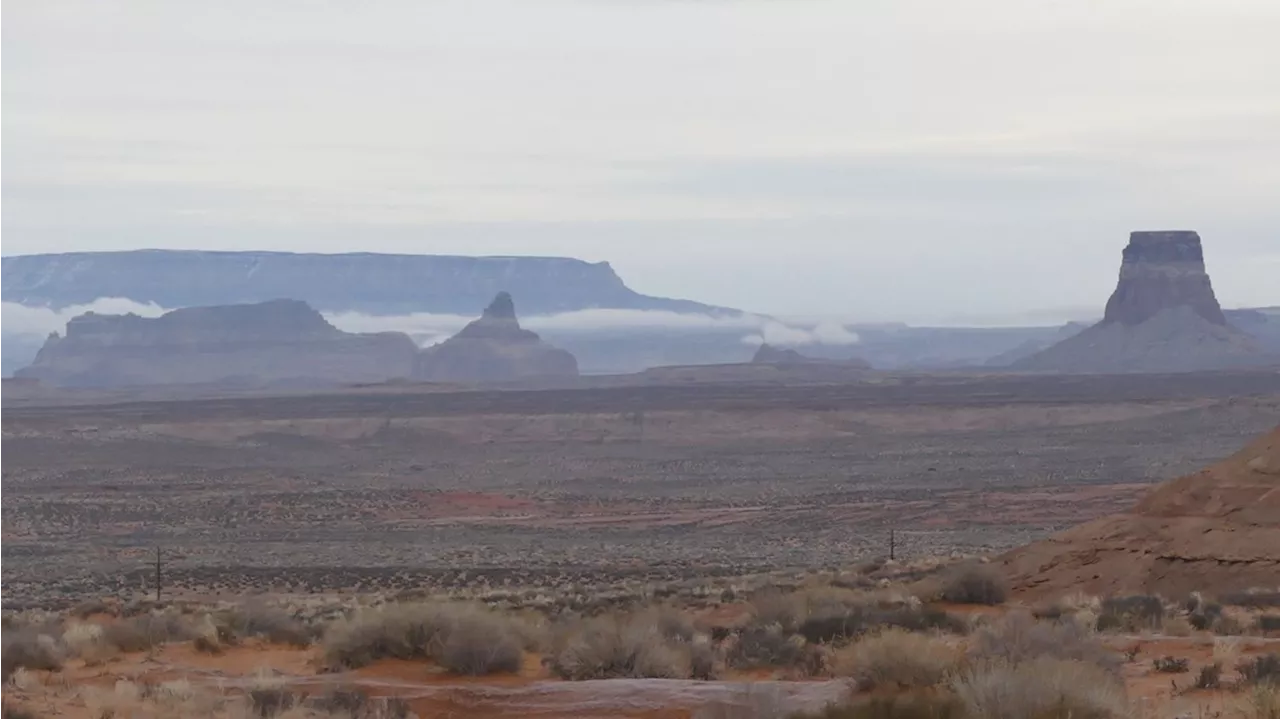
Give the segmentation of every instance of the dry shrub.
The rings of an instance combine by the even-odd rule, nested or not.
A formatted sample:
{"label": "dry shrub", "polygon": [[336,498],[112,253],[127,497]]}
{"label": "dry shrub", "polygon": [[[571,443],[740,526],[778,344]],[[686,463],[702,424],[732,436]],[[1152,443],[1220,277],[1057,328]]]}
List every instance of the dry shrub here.
{"label": "dry shrub", "polygon": [[784,593],[773,588],[759,593],[752,597],[749,603],[753,624],[761,626],[779,625],[784,631],[795,632],[806,618],[809,612],[807,599],[802,593],[796,592]]}
{"label": "dry shrub", "polygon": [[420,603],[396,605],[379,608],[333,624],[325,638],[325,656],[332,667],[359,668],[382,658],[429,659],[456,673],[475,675],[518,670],[522,659],[520,635],[511,619],[481,605]]}
{"label": "dry shrub", "polygon": [[1280,633],[1280,614],[1263,614],[1256,617],[1255,625],[1258,632],[1264,634]]}
{"label": "dry shrub", "polygon": [[739,669],[780,668],[793,668],[807,674],[817,674],[826,666],[825,657],[820,648],[810,644],[800,635],[787,633],[778,625],[767,627],[748,627],[730,640],[726,660],[732,667]]}
{"label": "dry shrub", "polygon": [[873,606],[853,606],[840,613],[822,613],[809,617],[800,625],[798,632],[812,643],[839,642],[883,629],[896,628],[919,632],[928,631],[941,631],[959,634],[967,633],[969,626],[967,622],[944,611],[933,607],[905,604],[891,607]]}
{"label": "dry shrub", "polygon": [[1078,623],[1070,621],[1037,621],[1028,612],[1014,612],[977,630],[970,643],[970,659],[979,662],[994,662],[1014,666],[1044,657],[1066,660],[1074,660],[1099,666],[1113,673],[1118,672],[1121,662],[1118,656]]}
{"label": "dry shrub", "polygon": [[1009,593],[1008,583],[995,567],[985,564],[967,564],[954,568],[947,572],[942,581],[939,596],[943,601],[960,604],[999,605],[1006,601]]}
{"label": "dry shrub", "polygon": [[[694,642],[688,642],[664,634],[662,626],[650,615],[642,614],[626,616],[609,615],[590,619],[569,629],[561,639],[551,661],[551,670],[563,679],[580,680],[626,677],[631,678],[688,678],[694,675]],[[705,664],[699,669],[706,670]]]}
{"label": "dry shrub", "polygon": [[1222,663],[1215,662],[1210,664],[1202,666],[1197,676],[1195,687],[1199,689],[1210,690],[1215,690],[1221,688],[1222,670]]}
{"label": "dry shrub", "polygon": [[1267,684],[1280,685],[1280,653],[1271,653],[1257,656],[1250,660],[1246,660],[1236,666],[1243,682],[1247,684]]}
{"label": "dry shrub", "polygon": [[1019,664],[995,663],[978,666],[958,676],[952,683],[953,690],[965,707],[969,716],[984,719],[1118,719],[1128,716],[1129,710],[1122,683],[1115,675],[1096,665],[1081,661],[1060,659],[1050,656],[1041,656]]}
{"label": "dry shrub", "polygon": [[60,670],[64,658],[63,649],[52,635],[33,629],[10,630],[4,633],[2,647],[0,647],[0,664],[2,668],[3,678],[7,680],[19,668],[34,670]]}
{"label": "dry shrub", "polygon": [[1280,684],[1265,684],[1254,687],[1250,695],[1246,712],[1246,719],[1280,719]]}
{"label": "dry shrub", "polygon": [[148,614],[142,614],[108,624],[103,626],[101,641],[105,646],[121,652],[146,651],[163,644],[191,640],[200,634],[187,618],[171,612],[157,612]]}
{"label": "dry shrub", "polygon": [[836,658],[836,675],[854,677],[860,689],[893,688],[921,689],[934,686],[942,682],[958,668],[963,656],[959,648],[938,637],[896,629],[890,629],[864,638],[842,651]]}
{"label": "dry shrub", "polygon": [[315,638],[315,634],[309,626],[282,608],[272,606],[260,601],[251,601],[216,615],[214,621],[219,635],[224,641],[250,637],[259,638],[272,643],[303,647],[309,646]]}
{"label": "dry shrub", "polygon": [[1165,612],[1164,601],[1159,597],[1154,595],[1129,595],[1131,596],[1110,597],[1103,599],[1095,627],[1100,631],[1112,631],[1135,632],[1162,628]]}
{"label": "dry shrub", "polygon": [[1153,662],[1153,669],[1159,673],[1185,673],[1190,671],[1190,660],[1187,658],[1181,658],[1170,655],[1157,658]]}

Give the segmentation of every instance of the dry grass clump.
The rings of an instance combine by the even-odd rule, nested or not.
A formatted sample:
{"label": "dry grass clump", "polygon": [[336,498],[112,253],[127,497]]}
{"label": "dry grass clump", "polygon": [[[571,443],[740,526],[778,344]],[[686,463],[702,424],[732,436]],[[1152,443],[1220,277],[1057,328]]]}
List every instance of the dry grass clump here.
{"label": "dry grass clump", "polygon": [[201,635],[191,618],[169,611],[161,611],[137,615],[104,625],[99,641],[106,648],[121,652],[147,651],[157,646],[172,642],[189,641]]}
{"label": "dry grass clump", "polygon": [[1280,684],[1265,684],[1254,687],[1250,694],[1245,712],[1245,719],[1280,719]]}
{"label": "dry grass clump", "polygon": [[324,641],[325,656],[332,667],[360,668],[382,658],[431,659],[453,673],[475,675],[519,671],[522,659],[522,641],[512,619],[478,604],[450,604],[419,603],[383,606],[335,623],[330,627]]}
{"label": "dry grass clump", "polygon": [[801,635],[788,633],[777,624],[769,626],[755,626],[745,628],[727,642],[726,660],[729,665],[737,669],[788,668],[798,670],[801,674],[815,675],[823,672],[828,664],[826,654],[821,648],[810,643]]}
{"label": "dry grass clump", "polygon": [[1152,595],[1129,595],[1131,596],[1107,597],[1102,600],[1096,623],[1098,631],[1138,632],[1161,629],[1166,614],[1164,602],[1160,597]]}
{"label": "dry grass clump", "polygon": [[855,679],[860,690],[884,688],[899,689],[916,689],[932,687],[941,683],[959,668],[964,655],[959,647],[939,637],[897,629],[888,629],[861,639],[838,654],[835,661],[835,673],[839,676],[847,676]]}
{"label": "dry grass clump", "polygon": [[1112,673],[1097,665],[1082,661],[1045,656],[1041,656],[1016,664],[999,662],[978,666],[959,675],[952,683],[952,689],[966,709],[967,716],[984,719],[1118,719],[1129,716],[1129,708],[1122,682]]}
{"label": "dry grass clump", "polygon": [[589,619],[565,629],[550,662],[550,669],[559,677],[572,680],[585,680],[611,678],[713,678],[718,659],[706,638],[687,632],[690,627],[668,615],[643,612],[630,615],[606,615]]}
{"label": "dry grass clump", "polygon": [[948,570],[942,578],[938,596],[943,601],[958,604],[997,605],[1004,603],[1008,599],[1009,589],[1008,582],[995,567],[985,564],[974,563],[961,565]]}
{"label": "dry grass clump", "polygon": [[1272,589],[1255,588],[1240,592],[1235,592],[1222,595],[1219,598],[1222,603],[1227,605],[1245,607],[1256,609],[1271,608],[1280,608],[1280,589]]}
{"label": "dry grass clump", "polygon": [[1078,622],[1066,621],[1038,621],[1030,613],[1018,611],[980,628],[972,636],[969,649],[969,660],[981,663],[1001,663],[1014,666],[1043,657],[1078,661],[1098,666],[1114,674],[1119,671],[1121,659]]}
{"label": "dry grass clump", "polygon": [[64,651],[54,636],[34,628],[12,629],[4,632],[0,656],[3,678],[7,680],[19,669],[38,670],[57,670],[61,668],[64,658]]}
{"label": "dry grass clump", "polygon": [[309,646],[317,637],[313,628],[282,608],[272,606],[260,601],[251,601],[213,615],[212,620],[222,641],[232,643],[244,638],[257,638],[272,643],[301,647]]}
{"label": "dry grass clump", "polygon": [[1253,685],[1266,684],[1280,686],[1280,653],[1270,653],[1257,656],[1252,659],[1240,663],[1236,667],[1243,683]]}

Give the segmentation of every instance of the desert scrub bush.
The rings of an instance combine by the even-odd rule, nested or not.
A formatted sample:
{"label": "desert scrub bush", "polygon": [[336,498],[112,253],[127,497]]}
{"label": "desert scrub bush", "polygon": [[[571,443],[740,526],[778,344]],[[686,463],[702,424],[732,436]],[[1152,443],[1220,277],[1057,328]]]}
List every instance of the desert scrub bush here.
{"label": "desert scrub bush", "polygon": [[1254,687],[1250,694],[1245,712],[1245,719],[1280,719],[1280,684],[1267,684]]}
{"label": "desert scrub bush", "polygon": [[0,647],[0,662],[3,679],[7,680],[19,669],[55,671],[61,669],[64,658],[63,649],[54,637],[35,628],[4,631],[3,641]]}
{"label": "desert scrub bush", "polygon": [[862,638],[837,654],[834,661],[835,675],[854,678],[859,690],[888,689],[918,689],[932,687],[942,682],[959,667],[963,654],[960,648],[939,637],[897,629],[889,629]]}
{"label": "desert scrub bush", "polygon": [[994,566],[983,564],[966,564],[949,569],[942,577],[938,595],[942,601],[959,604],[999,605],[1007,601],[1009,590],[1008,583]]}
{"label": "desert scrub bush", "polygon": [[952,689],[966,708],[967,716],[984,719],[1118,719],[1129,716],[1129,709],[1122,682],[1115,675],[1096,665],[1082,661],[1061,659],[1050,656],[1042,656],[1017,664],[996,662],[973,667],[957,676],[952,683]]}
{"label": "desert scrub bush", "polygon": [[1165,614],[1164,602],[1160,597],[1152,595],[1130,595],[1132,596],[1109,597],[1103,599],[1100,608],[1096,623],[1097,631],[1140,632],[1146,630],[1159,629],[1162,625]]}
{"label": "desert scrub bush", "polygon": [[825,664],[824,656],[820,648],[812,645],[800,635],[786,632],[779,624],[769,626],[754,626],[745,628],[727,641],[726,662],[737,669],[784,668],[798,669],[806,673],[817,674]]}
{"label": "desert scrub bush", "polygon": [[1280,633],[1280,614],[1264,614],[1258,616],[1255,621],[1255,627],[1258,632],[1263,634]]}
{"label": "desert scrub bush", "polygon": [[1210,664],[1202,666],[1198,673],[1196,681],[1194,685],[1197,689],[1214,690],[1221,688],[1222,668],[1222,663],[1215,662]]}
{"label": "desert scrub bush", "polygon": [[960,634],[968,632],[969,625],[963,620],[937,608],[910,604],[889,607],[871,606],[852,606],[839,613],[822,613],[809,617],[798,627],[798,633],[812,643],[838,642],[887,628],[898,628],[916,632],[939,631]]}
{"label": "desert scrub bush", "polygon": [[1271,684],[1280,685],[1280,653],[1270,653],[1257,656],[1250,660],[1243,661],[1236,666],[1243,683],[1252,685],[1261,684]]}
{"label": "desert scrub bush", "polygon": [[315,631],[303,621],[281,608],[268,605],[262,602],[252,601],[214,614],[213,621],[220,639],[228,644],[243,638],[258,638],[272,643],[303,647],[309,646],[316,637]]}
{"label": "desert scrub bush", "polygon": [[138,615],[103,625],[100,642],[107,647],[122,652],[146,651],[163,644],[191,640],[200,635],[189,618],[170,611],[163,611]]}
{"label": "desert scrub bush", "polygon": [[996,662],[1014,666],[1044,657],[1079,661],[1095,665],[1114,673],[1119,671],[1121,661],[1117,654],[1106,647],[1087,629],[1073,621],[1037,621],[1028,612],[1013,612],[998,620],[978,629],[970,639],[969,660],[977,662]]}
{"label": "desert scrub bush", "polygon": [[1159,673],[1187,673],[1190,669],[1190,660],[1186,658],[1180,658],[1168,655],[1157,658],[1153,661],[1153,669]]}
{"label": "desert scrub bush", "polygon": [[693,672],[691,644],[664,635],[657,624],[642,615],[607,615],[588,619],[566,631],[550,661],[551,671],[563,679],[580,680],[614,678],[689,678]]}
{"label": "desert scrub bush", "polygon": [[520,636],[509,618],[478,604],[450,604],[416,603],[385,606],[358,614],[331,626],[324,639],[324,652],[328,664],[333,667],[358,668],[382,658],[415,659],[431,659],[452,672],[472,675],[519,670],[522,655]]}

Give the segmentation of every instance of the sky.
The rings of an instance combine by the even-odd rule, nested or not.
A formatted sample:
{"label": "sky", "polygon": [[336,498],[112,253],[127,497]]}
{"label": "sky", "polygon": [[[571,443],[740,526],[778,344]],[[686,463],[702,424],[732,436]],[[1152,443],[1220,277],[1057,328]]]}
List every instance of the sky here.
{"label": "sky", "polygon": [[1045,323],[1097,316],[1112,287],[1129,230],[1197,229],[1218,296],[1225,306],[1280,305],[1280,4],[1270,0],[580,0],[386,0],[360,3],[10,0],[3,4],[3,254],[151,247],[571,256],[610,263],[638,291],[781,315],[924,323]]}

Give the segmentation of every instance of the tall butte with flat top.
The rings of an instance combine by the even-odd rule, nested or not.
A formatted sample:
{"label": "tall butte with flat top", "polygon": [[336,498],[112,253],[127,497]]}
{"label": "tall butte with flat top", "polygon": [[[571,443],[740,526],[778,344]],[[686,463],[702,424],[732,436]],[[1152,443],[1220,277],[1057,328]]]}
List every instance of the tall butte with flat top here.
{"label": "tall butte with flat top", "polygon": [[1205,264],[1200,236],[1195,231],[1133,231],[1123,253],[1117,286],[1106,304],[1104,319],[1087,329],[1014,364],[1014,369],[1093,373],[1138,372],[1174,372],[1252,366],[1273,363],[1277,359],[1264,354],[1251,336],[1229,325],[1215,295]]}
{"label": "tall butte with flat top", "polygon": [[1227,322],[1216,297],[1206,270],[1200,236],[1194,231],[1135,231],[1130,234],[1129,244],[1124,249],[1118,284],[1106,305],[1104,323],[1116,322],[1131,326],[1140,324],[1154,317],[1164,309],[1185,306],[1210,323],[1225,326]]}

